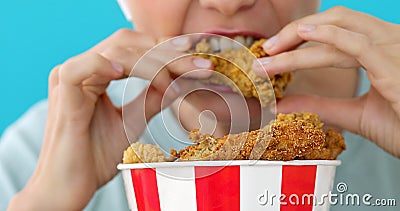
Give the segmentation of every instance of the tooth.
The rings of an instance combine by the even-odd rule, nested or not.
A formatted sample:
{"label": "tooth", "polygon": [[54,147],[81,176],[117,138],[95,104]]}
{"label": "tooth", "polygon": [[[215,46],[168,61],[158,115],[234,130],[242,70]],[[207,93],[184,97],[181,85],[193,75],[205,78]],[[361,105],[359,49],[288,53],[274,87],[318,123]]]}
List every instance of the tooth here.
{"label": "tooth", "polygon": [[226,38],[221,38],[219,41],[220,50],[223,51],[228,49],[232,49],[232,41],[231,43],[230,39]]}
{"label": "tooth", "polygon": [[234,40],[237,41],[242,44],[245,45],[245,37],[243,36],[238,36],[234,37]]}
{"label": "tooth", "polygon": [[239,49],[243,47],[238,43],[234,42],[233,42],[232,43],[232,49]]}
{"label": "tooth", "polygon": [[249,36],[246,38],[246,46],[248,46],[248,47],[252,45],[254,41],[253,37]]}
{"label": "tooth", "polygon": [[[239,44],[246,45],[245,40],[246,39],[242,36],[236,36],[235,35],[234,40],[238,42],[234,42],[233,43],[233,49],[239,49],[243,47]],[[241,44],[236,43],[239,42]]]}
{"label": "tooth", "polygon": [[211,47],[213,52],[218,52],[220,49],[219,42],[217,38],[213,37],[209,40],[209,43]]}

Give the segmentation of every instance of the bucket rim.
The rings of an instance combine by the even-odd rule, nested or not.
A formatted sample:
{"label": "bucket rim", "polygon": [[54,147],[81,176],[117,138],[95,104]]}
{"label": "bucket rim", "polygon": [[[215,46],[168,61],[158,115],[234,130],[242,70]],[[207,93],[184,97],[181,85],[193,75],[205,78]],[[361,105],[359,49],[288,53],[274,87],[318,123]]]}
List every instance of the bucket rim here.
{"label": "bucket rim", "polygon": [[213,166],[211,167],[220,166],[308,166],[312,165],[323,166],[337,166],[341,165],[341,160],[303,160],[281,161],[255,160],[223,160],[221,161],[194,161],[172,162],[166,162],[146,163],[124,164],[121,163],[117,165],[117,169],[122,170],[134,169],[161,168],[177,168],[186,167],[207,166]]}

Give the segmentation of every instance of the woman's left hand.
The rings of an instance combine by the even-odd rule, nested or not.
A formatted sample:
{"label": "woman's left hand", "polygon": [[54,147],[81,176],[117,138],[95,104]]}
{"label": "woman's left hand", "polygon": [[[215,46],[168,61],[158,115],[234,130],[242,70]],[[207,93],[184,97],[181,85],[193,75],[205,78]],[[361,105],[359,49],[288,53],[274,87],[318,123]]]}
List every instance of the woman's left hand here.
{"label": "woman's left hand", "polygon": [[[295,95],[286,97],[278,103],[277,112],[308,111],[318,113],[323,121],[364,136],[395,156],[400,157],[400,106],[400,25],[389,23],[368,15],[341,7],[335,7],[325,12],[309,16],[298,20],[286,26],[275,36],[269,39],[264,45],[264,49],[271,57],[259,59],[263,68],[255,65],[253,70],[261,76],[265,75],[265,69],[269,75],[297,70],[312,69],[328,67],[345,68],[352,69],[362,67],[366,70],[371,84],[370,90],[363,96],[350,99],[340,99],[324,98],[315,96]],[[320,44],[305,48],[295,48],[306,41],[316,42]]]}

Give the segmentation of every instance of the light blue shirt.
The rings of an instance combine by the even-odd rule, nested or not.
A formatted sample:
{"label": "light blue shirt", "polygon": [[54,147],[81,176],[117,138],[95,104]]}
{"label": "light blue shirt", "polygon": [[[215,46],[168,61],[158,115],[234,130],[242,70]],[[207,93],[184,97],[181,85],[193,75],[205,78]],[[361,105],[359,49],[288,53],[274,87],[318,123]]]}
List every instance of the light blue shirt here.
{"label": "light blue shirt", "polygon": [[[42,101],[35,105],[4,132],[0,144],[0,210],[6,210],[10,199],[23,188],[35,168],[41,148],[47,112],[47,101]],[[339,158],[343,164],[337,168],[335,184],[345,182],[348,187],[347,193],[370,194],[375,198],[395,198],[398,205],[400,201],[400,160],[388,154],[366,139],[349,133],[345,133],[347,149]],[[178,141],[186,139],[188,133],[182,130],[170,109],[166,109],[163,113],[154,117],[147,130],[142,137],[140,141],[151,143],[155,140],[162,140],[162,148],[182,148],[185,144]],[[85,210],[107,211],[112,210],[128,210],[124,187],[121,175],[120,174],[97,192]],[[111,99],[116,104],[121,101],[123,88],[126,84],[122,82],[115,82],[107,89]],[[331,210],[398,210],[399,205],[395,207],[383,207],[353,206],[336,205],[331,207]],[[135,97],[146,83],[140,80],[135,79],[134,83],[129,83],[127,88],[130,92],[130,99],[125,99],[126,102]],[[364,81],[362,90],[368,90],[368,84]]]}

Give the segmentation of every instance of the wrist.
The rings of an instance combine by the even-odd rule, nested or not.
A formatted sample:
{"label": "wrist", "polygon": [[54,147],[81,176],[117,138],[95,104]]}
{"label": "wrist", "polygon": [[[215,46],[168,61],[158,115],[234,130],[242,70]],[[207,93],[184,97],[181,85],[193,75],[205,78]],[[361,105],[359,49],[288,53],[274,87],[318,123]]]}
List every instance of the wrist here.
{"label": "wrist", "polygon": [[30,193],[29,187],[25,187],[25,188],[15,195],[10,202],[7,210],[10,211],[14,211],[35,210],[44,210],[45,208],[44,204],[46,204],[42,197],[41,198],[40,194],[36,194]]}
{"label": "wrist", "polygon": [[83,210],[89,201],[91,197],[86,200],[77,196],[73,196],[60,188],[49,188],[44,185],[38,185],[40,186],[33,185],[29,185],[29,182],[28,185],[13,197],[9,204],[8,211],[41,210]]}

